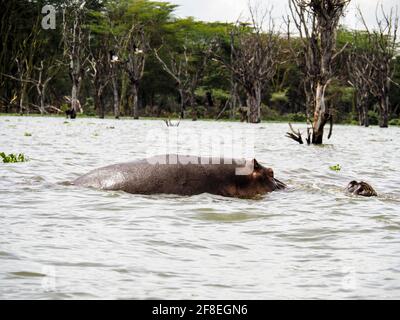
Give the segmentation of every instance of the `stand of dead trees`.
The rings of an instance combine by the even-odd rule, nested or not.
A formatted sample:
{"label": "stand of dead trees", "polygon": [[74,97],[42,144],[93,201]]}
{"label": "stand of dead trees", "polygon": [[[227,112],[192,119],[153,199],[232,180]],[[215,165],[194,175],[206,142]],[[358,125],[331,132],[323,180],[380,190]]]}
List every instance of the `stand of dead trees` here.
{"label": "stand of dead trees", "polygon": [[355,58],[368,69],[370,70],[370,74],[366,73],[360,75],[368,88],[368,92],[378,101],[380,114],[380,127],[387,128],[389,120],[389,94],[391,83],[396,83],[392,80],[394,72],[393,60],[396,55],[397,43],[397,36],[399,24],[399,15],[393,9],[387,14],[381,7],[382,19],[378,15],[378,7],[376,12],[378,30],[370,31],[362,15],[361,11],[359,11],[361,17],[367,34],[367,47],[356,56]]}
{"label": "stand of dead trees", "polygon": [[133,111],[132,115],[134,119],[139,119],[139,103],[138,99],[140,83],[144,74],[147,52],[149,48],[149,40],[144,29],[144,26],[138,23],[134,23],[124,38],[122,47],[123,57],[127,59],[123,64],[124,69],[128,76],[131,86],[133,102]]}
{"label": "stand of dead trees", "polygon": [[63,33],[64,55],[69,60],[69,75],[72,83],[71,96],[71,104],[70,113],[72,117],[75,117],[77,112],[83,112],[81,105],[78,99],[83,79],[89,60],[89,54],[87,48],[89,33],[85,25],[85,21],[86,15],[85,11],[86,1],[70,1],[62,10],[63,17],[62,21],[63,25]]}
{"label": "stand of dead trees", "polygon": [[368,29],[364,21],[363,30],[351,30],[337,24],[349,0],[290,0],[291,14],[288,19],[288,37],[283,37],[274,23],[270,11],[262,11],[261,7],[251,9],[248,21],[235,23],[201,22],[191,18],[178,18],[173,14],[177,7],[171,3],[145,0],[67,0],[55,3],[57,18],[56,30],[44,30],[41,26],[43,1],[4,1],[4,13],[0,18],[0,42],[5,50],[0,51],[0,111],[10,113],[59,113],[67,111],[72,116],[84,108],[85,115],[103,118],[112,112],[116,118],[129,116],[186,117],[230,118],[255,123],[265,120],[307,121],[307,130],[300,132],[291,125],[288,136],[298,142],[320,144],[331,135],[333,114],[337,123],[352,123],[357,119],[361,125],[379,124],[383,127],[400,123],[400,60],[397,41],[398,17],[394,10],[388,13],[377,11],[377,29]]}
{"label": "stand of dead trees", "polygon": [[168,58],[162,58],[159,52],[161,48],[154,51],[155,56],[164,69],[174,80],[179,93],[180,111],[180,118],[184,120],[186,110],[188,106],[193,107],[193,112],[192,116],[193,120],[197,120],[197,115],[195,111],[195,92],[199,82],[203,76],[207,65],[210,59],[212,51],[212,46],[205,44],[195,48],[191,45],[191,49],[186,45],[183,46],[181,52],[173,52],[169,49],[167,54]]}
{"label": "stand of dead trees", "polygon": [[[233,85],[239,84],[244,90],[247,97],[246,101],[249,112],[249,117],[248,121],[251,123],[259,123],[261,120],[261,104],[262,94],[265,87],[275,74],[277,65],[279,62],[278,58],[280,45],[279,36],[275,31],[271,11],[266,11],[261,14],[249,6],[251,17],[251,24],[238,22],[230,33],[230,60],[226,60],[220,55],[216,54],[216,60],[220,61],[232,74]],[[264,33],[263,26],[269,24],[269,29]],[[237,90],[233,89],[233,93]]]}

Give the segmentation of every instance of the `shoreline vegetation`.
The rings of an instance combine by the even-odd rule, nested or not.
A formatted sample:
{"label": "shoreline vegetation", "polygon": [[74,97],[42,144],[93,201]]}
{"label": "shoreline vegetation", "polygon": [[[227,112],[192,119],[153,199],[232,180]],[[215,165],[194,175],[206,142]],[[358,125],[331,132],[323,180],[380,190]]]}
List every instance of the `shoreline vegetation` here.
{"label": "shoreline vegetation", "polygon": [[[364,22],[362,8],[357,9],[361,28],[354,30],[341,24],[341,18],[347,14],[350,0],[288,0],[289,15],[281,27],[274,18],[277,14],[248,2],[248,15],[235,22],[208,22],[196,20],[192,17],[181,18],[176,15],[178,6],[172,3],[143,0],[56,0],[52,2],[53,14],[43,15],[42,9],[48,2],[44,0],[20,0],[5,2],[3,16],[0,20],[0,42],[5,49],[0,54],[0,112],[4,114],[48,115],[93,118],[153,119],[239,121],[252,123],[269,122],[301,123],[308,128],[305,137],[292,125],[286,136],[300,143],[323,144],[323,139],[332,137],[334,124],[378,125],[382,128],[400,124],[400,61],[398,36],[399,16],[395,10],[378,6],[376,10],[376,26],[374,30]],[[48,23],[49,29],[42,27]]]}
{"label": "shoreline vegetation", "polygon": [[[298,114],[288,114],[275,117],[272,119],[261,119],[261,123],[283,123],[304,124],[303,120],[298,118]],[[0,119],[6,117],[21,117],[44,118],[63,118],[67,119],[65,115],[61,114],[44,114],[44,115],[37,113],[24,114],[12,113],[0,113]],[[168,117],[164,117],[144,116],[139,118],[139,120],[148,121],[163,121],[167,120],[176,121],[181,121],[180,116]],[[198,118],[196,121],[202,121],[229,122],[241,122],[240,119],[219,118],[217,121],[214,117]],[[122,116],[118,119],[116,119],[113,115],[105,115],[104,120],[138,120],[128,116]],[[341,125],[346,125],[359,126],[358,121],[351,121],[347,120],[336,123],[336,124]],[[79,115],[79,119],[97,119],[102,120],[95,115],[89,115],[83,114]],[[393,119],[388,123],[392,126],[400,126],[400,119]],[[370,126],[378,126],[378,123],[373,122]],[[189,122],[194,120],[189,118],[184,120]]]}

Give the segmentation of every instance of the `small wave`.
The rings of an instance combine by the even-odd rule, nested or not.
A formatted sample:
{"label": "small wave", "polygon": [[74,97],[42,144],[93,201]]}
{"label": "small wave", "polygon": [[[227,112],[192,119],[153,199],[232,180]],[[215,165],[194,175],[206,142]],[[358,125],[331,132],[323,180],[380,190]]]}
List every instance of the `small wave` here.
{"label": "small wave", "polygon": [[251,214],[242,212],[232,213],[220,213],[203,211],[198,214],[193,216],[192,218],[194,219],[206,221],[223,222],[239,222],[250,221],[262,218],[264,216],[257,214]]}
{"label": "small wave", "polygon": [[9,273],[10,275],[18,277],[31,278],[42,277],[46,277],[46,274],[39,273],[35,272],[24,271],[21,271],[17,272],[13,272]]}

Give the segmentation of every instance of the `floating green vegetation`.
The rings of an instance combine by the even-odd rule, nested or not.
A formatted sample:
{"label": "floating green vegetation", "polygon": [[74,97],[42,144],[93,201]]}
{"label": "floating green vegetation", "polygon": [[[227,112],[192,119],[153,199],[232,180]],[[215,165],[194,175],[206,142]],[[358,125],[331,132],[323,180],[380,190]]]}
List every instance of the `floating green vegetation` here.
{"label": "floating green vegetation", "polygon": [[338,164],[336,165],[328,167],[330,168],[330,170],[338,172],[341,171],[341,167],[340,164]]}
{"label": "floating green vegetation", "polygon": [[68,121],[64,121],[64,124],[69,124],[69,122]]}
{"label": "floating green vegetation", "polygon": [[31,133],[27,132],[25,132],[24,136],[26,137],[30,137],[33,135]]}
{"label": "floating green vegetation", "polygon": [[11,154],[7,155],[3,152],[1,152],[0,155],[3,161],[3,163],[19,163],[28,161],[24,154]]}

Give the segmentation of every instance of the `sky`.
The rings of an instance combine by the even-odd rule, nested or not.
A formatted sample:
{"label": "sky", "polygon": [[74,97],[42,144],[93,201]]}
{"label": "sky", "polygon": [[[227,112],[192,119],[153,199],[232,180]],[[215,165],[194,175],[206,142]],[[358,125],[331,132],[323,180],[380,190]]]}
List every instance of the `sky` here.
{"label": "sky", "polygon": [[[235,22],[241,16],[246,17],[248,4],[249,0],[168,0],[167,2],[180,5],[175,14],[179,17],[183,17],[192,16],[199,20],[208,21]],[[352,0],[348,7],[346,17],[342,20],[342,24],[344,24],[351,28],[358,29],[363,26],[356,16],[357,12],[356,7],[360,6],[368,26],[373,29],[376,25],[376,20],[375,15],[377,4],[382,4],[385,10],[388,11],[392,8],[397,6],[400,14],[400,0]],[[260,4],[267,7],[273,6],[273,18],[280,21],[282,16],[286,16],[288,12],[288,0],[250,0],[254,4]]]}

